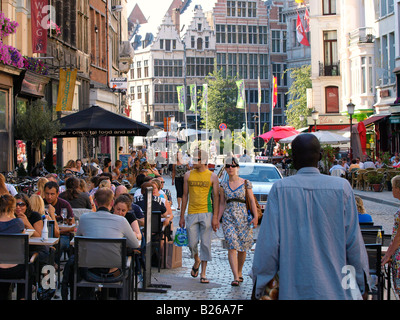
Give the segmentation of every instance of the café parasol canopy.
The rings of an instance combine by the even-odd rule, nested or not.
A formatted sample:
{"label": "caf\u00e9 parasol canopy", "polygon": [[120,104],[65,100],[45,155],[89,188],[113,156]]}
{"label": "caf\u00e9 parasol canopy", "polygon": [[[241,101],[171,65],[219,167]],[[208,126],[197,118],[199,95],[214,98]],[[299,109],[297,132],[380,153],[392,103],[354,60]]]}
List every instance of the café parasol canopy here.
{"label": "caf\u00e9 parasol canopy", "polygon": [[279,142],[278,141],[284,138],[299,134],[299,133],[294,127],[290,126],[278,126],[271,128],[273,129],[259,136],[267,142],[268,141],[273,137],[275,141]]}
{"label": "caf\u00e9 parasol canopy", "polygon": [[58,119],[62,126],[59,132],[54,136],[57,138],[61,138],[89,136],[145,136],[152,128],[151,126],[134,120],[127,117],[107,110],[97,105],[94,105],[89,108],[83,110]]}
{"label": "caf\u00e9 parasol canopy", "polygon": [[[329,131],[316,131],[318,132],[314,132],[308,133],[314,135],[317,137],[321,144],[339,144],[346,143],[350,141],[350,139],[339,134],[334,133]],[[299,135],[295,135],[288,137],[279,141],[282,143],[290,143]],[[305,133],[299,133],[302,134],[307,134]]]}

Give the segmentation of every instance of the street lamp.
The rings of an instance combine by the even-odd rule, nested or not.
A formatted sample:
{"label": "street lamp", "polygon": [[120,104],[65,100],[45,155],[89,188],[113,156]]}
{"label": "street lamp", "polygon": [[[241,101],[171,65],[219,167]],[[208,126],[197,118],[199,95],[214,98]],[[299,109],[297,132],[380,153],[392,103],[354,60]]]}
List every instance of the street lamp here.
{"label": "street lamp", "polygon": [[303,123],[305,119],[304,115],[300,115],[299,118],[301,124],[299,125],[303,126]]}
{"label": "street lamp", "polygon": [[319,113],[314,107],[314,110],[312,112],[312,118],[314,121],[314,128],[315,132],[317,132],[317,128],[316,124],[319,117]]}
{"label": "street lamp", "polygon": [[350,103],[347,105],[348,113],[350,117],[350,162],[353,158],[352,157],[352,117],[354,113],[355,106],[350,99]]}

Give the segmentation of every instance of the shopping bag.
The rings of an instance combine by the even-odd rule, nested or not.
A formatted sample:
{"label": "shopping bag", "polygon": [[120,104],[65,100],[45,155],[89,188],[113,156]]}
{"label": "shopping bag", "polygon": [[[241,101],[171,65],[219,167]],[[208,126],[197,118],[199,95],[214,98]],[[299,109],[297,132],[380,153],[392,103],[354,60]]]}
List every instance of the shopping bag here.
{"label": "shopping bag", "polygon": [[[172,269],[182,267],[182,247],[179,247],[175,245],[172,241],[170,242],[164,243],[164,241],[162,242],[161,251],[161,268],[166,269]],[[166,245],[165,251],[164,249],[164,245]],[[165,253],[165,258],[164,256]]]}
{"label": "shopping bag", "polygon": [[175,235],[174,241],[174,245],[178,246],[179,247],[186,246],[188,245],[188,241],[187,232],[186,228],[177,228]]}

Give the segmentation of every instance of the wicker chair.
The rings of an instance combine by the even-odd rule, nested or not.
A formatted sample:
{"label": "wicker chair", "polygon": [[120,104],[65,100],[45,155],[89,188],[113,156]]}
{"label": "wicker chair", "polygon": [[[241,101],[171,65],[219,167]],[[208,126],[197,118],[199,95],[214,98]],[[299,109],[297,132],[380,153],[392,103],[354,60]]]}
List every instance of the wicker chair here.
{"label": "wicker chair", "polygon": [[352,188],[356,187],[357,183],[357,171],[359,170],[358,168],[354,168],[353,170],[352,168],[350,175],[351,175],[350,177],[350,181]]}
{"label": "wicker chair", "polygon": [[370,180],[369,180],[371,176],[377,176],[378,174],[376,170],[368,170],[365,174],[364,172],[363,180],[364,190],[368,190],[371,189],[370,182]]}
{"label": "wicker chair", "polygon": [[[388,182],[390,183],[392,178],[397,175],[400,174],[397,170],[391,169],[390,169],[386,171],[386,182]],[[385,183],[384,187],[388,190],[389,190],[388,185],[387,187],[387,183]]]}
{"label": "wicker chair", "polygon": [[357,172],[356,188],[360,190],[363,189],[364,189],[364,184],[363,180],[364,174],[368,171],[364,169],[359,169]]}

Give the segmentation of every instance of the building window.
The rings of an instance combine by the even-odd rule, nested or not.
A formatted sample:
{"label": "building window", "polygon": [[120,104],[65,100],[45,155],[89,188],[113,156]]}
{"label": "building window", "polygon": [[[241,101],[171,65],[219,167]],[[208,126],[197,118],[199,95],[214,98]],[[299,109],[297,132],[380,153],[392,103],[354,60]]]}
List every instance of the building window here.
{"label": "building window", "polygon": [[195,37],[193,36],[191,36],[191,48],[193,48],[194,50],[195,46]]}
{"label": "building window", "polygon": [[216,42],[219,43],[226,43],[225,26],[226,25],[216,25]]}
{"label": "building window", "polygon": [[235,17],[236,15],[236,1],[227,1],[227,16],[231,17]]}
{"label": "building window", "polygon": [[165,40],[165,50],[167,51],[171,51],[171,40]]}
{"label": "building window", "polygon": [[323,15],[335,15],[336,13],[336,0],[323,0]]}
{"label": "building window", "polygon": [[248,2],[248,17],[252,17],[255,18],[257,16],[256,13],[257,11],[256,2]]}
{"label": "building window", "polygon": [[0,131],[5,130],[6,130],[6,122],[7,116],[6,118],[8,102],[7,92],[5,91],[0,91]]}
{"label": "building window", "polygon": [[178,85],[164,84],[156,84],[154,88],[154,99],[155,103],[160,104],[177,104],[178,102],[177,93],[177,89],[176,89]]}
{"label": "building window", "polygon": [[280,35],[280,31],[278,30],[272,30],[272,52],[275,53],[280,53],[281,51],[280,41],[281,41]]}
{"label": "building window", "polygon": [[142,89],[141,91],[142,87],[141,86],[137,86],[137,99],[140,100],[142,99]]}
{"label": "building window", "polygon": [[147,78],[149,77],[148,62],[148,60],[144,60],[144,77]]}
{"label": "building window", "polygon": [[236,43],[236,26],[234,25],[227,25],[227,42],[230,43]]}
{"label": "building window", "polygon": [[205,49],[208,49],[209,47],[209,38],[207,35],[205,38]]}
{"label": "building window", "polygon": [[366,57],[361,57],[361,93],[364,94],[367,92],[367,70],[366,61]]}
{"label": "building window", "polygon": [[135,87],[131,86],[130,89],[130,98],[131,100],[135,100],[135,90],[134,92]]}
{"label": "building window", "polygon": [[141,61],[137,61],[137,77],[139,80],[142,76]]}
{"label": "building window", "polygon": [[200,22],[197,26],[197,30],[199,31],[202,31],[202,25]]}
{"label": "building window", "polygon": [[238,1],[237,5],[238,7],[237,12],[237,16],[240,17],[246,17],[247,14],[246,9],[246,2],[244,1]]}
{"label": "building window", "polygon": [[197,50],[203,50],[203,39],[199,37],[197,40]]}
{"label": "building window", "polygon": [[243,53],[239,53],[238,56],[238,57],[239,77],[242,79],[248,79],[248,67],[247,54]]}
{"label": "building window", "polygon": [[251,44],[257,44],[257,26],[248,26],[248,43]]}
{"label": "building window", "polygon": [[325,88],[325,95],[326,109],[326,113],[339,113],[339,94],[338,87],[336,86],[329,86]]}
{"label": "building window", "polygon": [[162,39],[160,39],[160,49],[163,50],[164,48],[164,40]]}
{"label": "building window", "polygon": [[335,31],[326,31],[323,33],[324,49],[324,58],[325,66],[332,66],[336,64],[337,64],[338,60],[337,39],[337,32]]}
{"label": "building window", "polygon": [[246,44],[247,42],[247,26],[243,25],[238,25],[238,43],[241,44]]}

